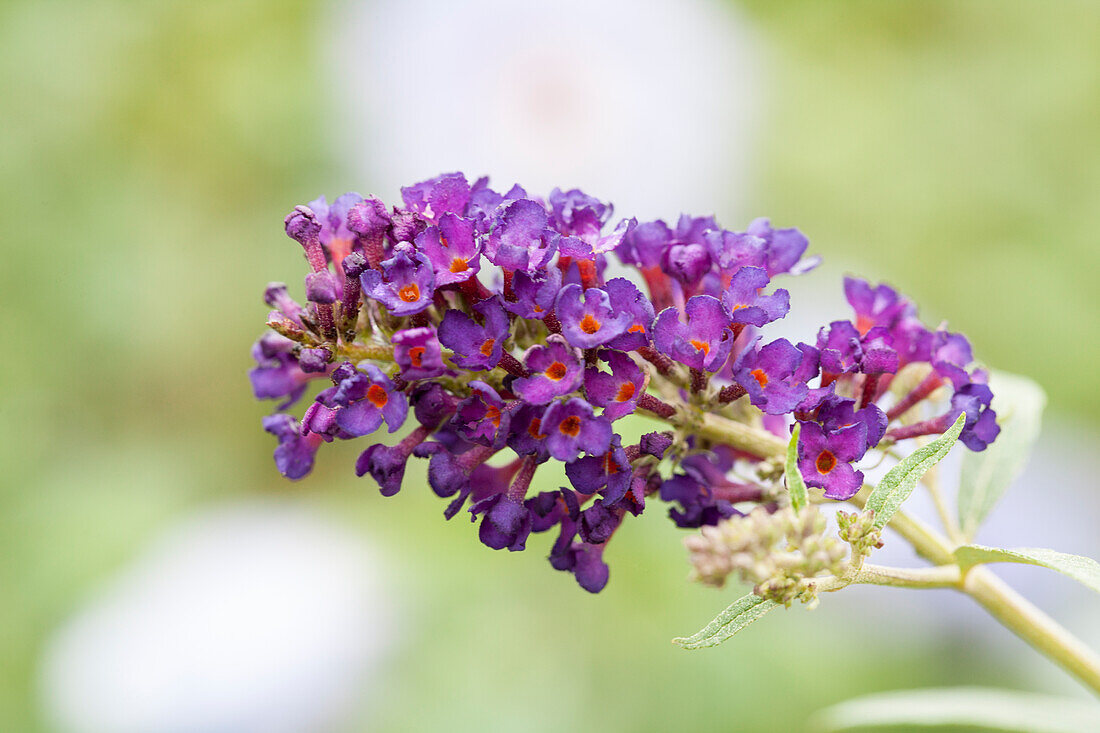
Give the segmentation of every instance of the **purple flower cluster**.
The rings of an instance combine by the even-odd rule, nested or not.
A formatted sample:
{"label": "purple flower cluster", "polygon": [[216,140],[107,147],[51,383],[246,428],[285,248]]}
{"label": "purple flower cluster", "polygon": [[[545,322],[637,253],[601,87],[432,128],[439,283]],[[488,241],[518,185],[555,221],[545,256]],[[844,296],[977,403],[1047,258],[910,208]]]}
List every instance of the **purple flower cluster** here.
{"label": "purple flower cluster", "polygon": [[[788,314],[789,292],[771,286],[773,277],[810,271],[818,258],[803,258],[809,242],[797,229],[773,229],[767,220],[755,220],[743,233],[723,229],[710,217],[610,224],[612,207],[574,188],[539,200],[516,185],[501,195],[483,178],[473,183],[454,172],[403,189],[401,207],[353,194],[296,207],[285,220],[286,233],[302,246],[310,269],[305,280],[305,306],[294,301],[282,283],[267,286],[270,329],[253,347],[252,385],[257,397],[282,401],[263,427],[277,438],[276,466],[292,480],[310,473],[320,444],[402,429],[411,409],[416,426],[394,445],[372,444],[358,457],[356,474],[372,476],[387,497],[399,492],[410,457],[426,458],[428,485],[449,502],[443,514],[450,519],[466,508],[487,547],[522,551],[531,533],[559,530],[548,557],[553,567],[571,572],[583,588],[598,593],[609,579],[604,550],[626,517],[640,515],[651,498],[670,503],[669,515],[681,528],[708,525],[775,497],[771,478],[746,479],[770,457],[692,434],[690,427],[702,410],[735,419],[757,416],[775,435],[785,436],[796,420],[802,424],[799,458],[806,483],[842,500],[859,490],[863,476],[853,465],[880,442],[943,432],[962,411],[968,415],[962,441],[979,451],[998,433],[984,372],[972,368],[971,348],[962,335],[927,329],[917,320],[914,306],[890,288],[850,279],[844,285],[856,318],[824,326],[814,344],[762,341],[759,329]],[[564,463],[569,486],[536,494],[530,488],[539,466],[552,459]],[[632,412],[662,420],[680,433],[658,430],[627,441]],[[917,413],[943,386],[952,389],[949,407],[931,418]],[[323,384],[298,421],[285,411],[301,399],[313,379]],[[891,387],[905,368],[920,378],[904,394]]]}

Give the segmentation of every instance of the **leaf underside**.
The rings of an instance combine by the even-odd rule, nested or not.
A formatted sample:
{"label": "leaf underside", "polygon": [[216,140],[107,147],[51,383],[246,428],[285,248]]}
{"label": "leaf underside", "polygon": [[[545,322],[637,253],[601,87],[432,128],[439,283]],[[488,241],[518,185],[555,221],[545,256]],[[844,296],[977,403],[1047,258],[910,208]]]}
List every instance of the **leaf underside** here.
{"label": "leaf underside", "polygon": [[672,639],[674,643],[686,649],[700,649],[719,645],[779,605],[775,602],[750,594],[739,599],[729,606],[705,627],[691,636]]}
{"label": "leaf underside", "polygon": [[977,453],[968,451],[963,457],[960,472],[960,488],[957,502],[960,527],[965,537],[972,539],[982,523],[1009,486],[1019,475],[1025,466],[1040,432],[1042,415],[1046,402],[1046,395],[1038,384],[1028,378],[1003,372],[993,372],[990,377],[990,386],[994,393],[992,406],[997,412],[1001,431],[996,440],[983,451]]}
{"label": "leaf underside", "polygon": [[978,564],[1001,562],[1008,562],[1035,565],[1052,569],[1078,581],[1095,592],[1100,593],[1100,563],[1090,558],[1056,551],[1044,548],[1022,548],[1004,549],[975,545],[967,545],[955,549],[955,558],[963,570]]}

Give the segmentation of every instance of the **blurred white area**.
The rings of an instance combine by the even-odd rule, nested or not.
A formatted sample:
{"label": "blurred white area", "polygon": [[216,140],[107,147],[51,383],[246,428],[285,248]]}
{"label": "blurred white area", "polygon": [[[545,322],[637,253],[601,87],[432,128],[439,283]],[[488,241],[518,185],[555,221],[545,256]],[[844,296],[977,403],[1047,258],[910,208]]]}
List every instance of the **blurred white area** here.
{"label": "blurred white area", "polygon": [[292,503],[258,502],[205,511],[169,529],[83,609],[54,634],[47,647],[40,676],[44,707],[56,730],[69,733],[289,733],[330,729],[361,709],[363,692],[395,634],[393,604],[376,559],[359,534]]}
{"label": "blurred white area", "polygon": [[343,151],[365,188],[387,198],[404,185],[455,169],[474,177],[487,173],[501,192],[519,181],[530,194],[544,196],[554,187],[577,188],[615,204],[618,216],[675,217],[681,212],[730,216],[752,180],[746,170],[752,148],[750,142],[761,108],[762,62],[760,45],[730,3],[713,0],[558,0],[552,3],[503,0],[382,0],[337,3],[323,31],[323,45],[330,55]]}

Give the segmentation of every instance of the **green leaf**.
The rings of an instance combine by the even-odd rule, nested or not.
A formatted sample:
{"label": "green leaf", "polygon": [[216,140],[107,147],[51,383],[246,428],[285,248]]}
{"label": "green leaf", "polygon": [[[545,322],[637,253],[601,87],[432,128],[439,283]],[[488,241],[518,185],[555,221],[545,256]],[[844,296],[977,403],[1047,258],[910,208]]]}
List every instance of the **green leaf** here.
{"label": "green leaf", "polygon": [[796,421],[793,429],[792,436],[787,448],[785,471],[792,508],[797,512],[808,505],[809,501],[807,488],[797,464],[797,448],[800,435],[800,424]]}
{"label": "green leaf", "polygon": [[954,425],[935,440],[917,449],[889,471],[872,491],[866,503],[865,509],[875,511],[874,527],[882,529],[898,510],[903,502],[909,497],[919,480],[950,451],[962,430],[966,416],[964,412],[959,416]]}
{"label": "green leaf", "polygon": [[1094,703],[1068,698],[998,689],[957,687],[872,694],[843,702],[815,714],[810,730],[816,733],[833,733],[857,729],[878,731],[889,726],[909,726],[930,728],[968,726],[984,731],[1000,731],[1018,733],[1081,733],[1085,731],[1100,731],[1100,707]]}
{"label": "green leaf", "polygon": [[711,647],[722,643],[779,605],[772,601],[750,594],[739,599],[729,606],[704,628],[690,637],[672,639],[674,643],[686,649],[695,649]]}
{"label": "green leaf", "polygon": [[1003,549],[974,545],[966,545],[955,549],[955,559],[963,570],[978,564],[1001,562],[1009,562],[1042,566],[1059,572],[1078,581],[1092,590],[1100,593],[1100,563],[1090,558],[1042,548],[1025,548]]}
{"label": "green leaf", "polygon": [[1040,432],[1042,413],[1046,403],[1046,395],[1040,386],[1028,378],[1001,372],[992,372],[990,379],[990,387],[994,394],[992,406],[997,413],[1001,431],[994,443],[981,452],[967,452],[962,461],[958,502],[959,523],[965,537],[972,539],[983,521],[1007,488],[1018,476],[1024,467]]}

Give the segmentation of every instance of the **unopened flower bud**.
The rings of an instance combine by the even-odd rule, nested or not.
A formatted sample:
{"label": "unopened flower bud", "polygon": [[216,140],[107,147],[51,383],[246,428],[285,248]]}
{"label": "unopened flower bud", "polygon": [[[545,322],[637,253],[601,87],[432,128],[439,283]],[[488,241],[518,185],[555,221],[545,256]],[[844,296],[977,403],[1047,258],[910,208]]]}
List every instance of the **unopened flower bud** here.
{"label": "unopened flower bud", "polygon": [[307,274],[305,278],[306,296],[309,301],[322,304],[331,304],[337,300],[337,289],[335,277],[328,269]]}

